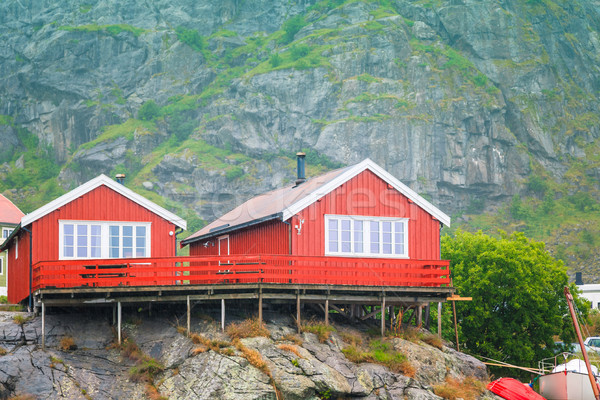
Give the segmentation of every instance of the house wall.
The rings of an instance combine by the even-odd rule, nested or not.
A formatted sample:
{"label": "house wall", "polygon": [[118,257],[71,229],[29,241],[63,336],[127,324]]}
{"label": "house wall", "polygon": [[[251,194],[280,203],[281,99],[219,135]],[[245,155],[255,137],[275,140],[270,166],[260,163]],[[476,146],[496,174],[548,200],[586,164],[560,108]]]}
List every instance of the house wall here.
{"label": "house wall", "polygon": [[[237,255],[264,254],[289,254],[289,242],[288,225],[280,221],[270,221],[251,227],[227,234],[229,237],[229,253]],[[218,255],[218,238],[224,235],[222,235],[214,238],[191,243],[190,245],[190,256]],[[208,241],[208,246],[203,246]]]}
{"label": "house wall", "polygon": [[291,219],[292,226],[297,225],[304,219],[300,236],[294,228],[292,236],[292,252],[296,255],[323,256],[325,252],[325,231],[324,214],[330,214],[364,216],[409,218],[408,233],[408,254],[410,259],[432,260],[440,258],[440,222],[395,189],[369,170],[365,170],[316,202],[307,207]]}
{"label": "house wall", "polygon": [[[105,186],[100,186],[93,190],[39,219],[33,222],[29,227],[33,232],[33,262],[59,260],[59,220],[104,221],[127,222],[151,222],[151,236],[150,257],[157,257],[175,256],[175,225],[125,197]],[[25,239],[27,244],[19,242],[19,258],[14,265],[12,259],[14,253],[12,245],[10,249],[11,257],[9,261],[11,268],[9,279],[9,293],[11,302],[19,302],[30,293],[28,281],[29,273],[28,257],[29,247],[27,234]],[[23,265],[25,258],[27,258],[27,264]],[[21,238],[25,232],[21,231]],[[173,232],[172,237],[168,232]]]}
{"label": "house wall", "polygon": [[8,278],[8,299],[10,303],[17,303],[26,298],[29,294],[29,244],[30,240],[29,233],[22,230],[13,240],[8,250],[8,263],[11,269]]}

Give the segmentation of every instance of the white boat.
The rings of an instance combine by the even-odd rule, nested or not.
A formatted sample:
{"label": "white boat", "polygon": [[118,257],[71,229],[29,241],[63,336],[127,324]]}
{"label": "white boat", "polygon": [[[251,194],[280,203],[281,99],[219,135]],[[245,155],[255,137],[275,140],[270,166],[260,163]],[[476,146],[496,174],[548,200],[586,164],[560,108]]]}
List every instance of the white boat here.
{"label": "white boat", "polygon": [[[547,359],[540,361],[540,372],[551,371],[539,377],[539,391],[541,396],[548,400],[594,400],[595,398],[586,366],[585,361],[577,358],[564,363],[558,363],[561,356],[565,360],[573,355],[569,353],[563,353],[553,358]],[[596,384],[599,384],[598,368],[592,365],[592,371],[596,379]]]}

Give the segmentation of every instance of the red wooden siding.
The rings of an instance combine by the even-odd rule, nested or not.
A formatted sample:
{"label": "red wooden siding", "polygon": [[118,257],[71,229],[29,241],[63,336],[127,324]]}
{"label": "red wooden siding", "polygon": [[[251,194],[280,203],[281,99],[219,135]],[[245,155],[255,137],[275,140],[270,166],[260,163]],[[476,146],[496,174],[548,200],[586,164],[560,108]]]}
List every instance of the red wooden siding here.
{"label": "red wooden siding", "polygon": [[[229,248],[230,254],[242,255],[259,254],[289,254],[289,226],[281,221],[271,221],[261,224],[237,231],[229,233]],[[190,256],[218,255],[218,237],[190,243]],[[206,242],[210,243],[207,247],[203,246]]]}
{"label": "red wooden siding", "polygon": [[294,228],[292,236],[293,255],[314,256],[323,256],[325,252],[325,230],[324,215],[328,214],[383,217],[409,218],[408,233],[408,252],[410,259],[431,260],[440,258],[439,237],[440,222],[389,185],[369,170],[365,170],[316,202],[306,208],[292,218],[292,225],[297,225],[300,219],[304,219],[300,236]]}
{"label": "red wooden siding", "polygon": [[8,295],[8,299],[10,303],[18,303],[29,295],[29,244],[30,238],[29,233],[22,231],[18,234],[18,259],[15,259],[16,251],[14,244],[8,249],[8,283],[7,287]]}
{"label": "red wooden siding", "polygon": [[[33,262],[59,260],[59,220],[98,221],[129,222],[151,222],[151,228],[150,257],[166,257],[175,256],[175,225],[106,186],[100,186],[33,222],[29,228],[33,233]],[[22,232],[20,236],[19,247],[19,259],[17,263],[11,262],[9,276],[9,293],[11,302],[18,302],[29,295],[28,270],[30,264],[23,264],[23,260],[29,255],[28,233]],[[9,251],[14,254],[14,245]],[[168,232],[173,232],[172,237]]]}

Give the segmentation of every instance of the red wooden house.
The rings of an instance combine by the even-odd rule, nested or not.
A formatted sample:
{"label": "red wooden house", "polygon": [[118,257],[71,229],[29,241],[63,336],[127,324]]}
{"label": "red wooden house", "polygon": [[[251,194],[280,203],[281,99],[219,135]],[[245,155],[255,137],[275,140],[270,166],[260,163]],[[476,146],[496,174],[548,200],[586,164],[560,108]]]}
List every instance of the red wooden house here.
{"label": "red wooden house", "polygon": [[[190,246],[190,256],[243,255],[286,255],[281,265],[294,258],[294,279],[288,282],[366,285],[410,286],[439,286],[449,282],[447,263],[440,260],[440,228],[450,224],[450,218],[378,165],[369,159],[348,167],[335,170],[308,180],[304,179],[304,155],[300,153],[298,160],[298,179],[294,185],[273,191],[251,199],[184,240],[180,244]],[[304,272],[299,271],[304,256],[310,256]],[[328,276],[313,276],[320,270]],[[396,274],[385,272],[394,270],[403,272]]]}
{"label": "red wooden house", "polygon": [[186,229],[186,221],[104,175],[95,178],[38,209],[22,217],[20,223],[0,247],[0,251],[8,250],[11,271],[8,282],[8,297],[11,302],[20,302],[29,296],[32,291],[32,267],[41,262],[55,262],[59,260],[66,262],[82,262],[89,259],[152,258],[176,256],[176,237],[177,229]]}

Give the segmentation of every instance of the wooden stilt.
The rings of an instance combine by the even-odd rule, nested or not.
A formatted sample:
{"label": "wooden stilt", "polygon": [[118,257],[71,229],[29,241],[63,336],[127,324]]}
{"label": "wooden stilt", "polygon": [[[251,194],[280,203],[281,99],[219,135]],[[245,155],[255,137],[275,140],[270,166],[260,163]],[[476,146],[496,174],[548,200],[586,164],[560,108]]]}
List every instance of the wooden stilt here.
{"label": "wooden stilt", "polygon": [[427,303],[424,310],[425,311],[424,316],[424,321],[425,329],[429,330],[430,328],[430,303]]}
{"label": "wooden stilt", "polygon": [[148,309],[149,317],[153,316],[152,315],[152,302],[149,302],[149,307]]}
{"label": "wooden stilt", "polygon": [[118,345],[121,345],[122,341],[122,335],[121,330],[122,318],[121,301],[117,302],[117,323],[118,341]]}
{"label": "wooden stilt", "polygon": [[222,299],[221,302],[221,329],[223,333],[225,329],[225,299]]}
{"label": "wooden stilt", "polygon": [[452,301],[453,314],[454,320],[454,324],[456,343],[456,350],[459,351],[460,351],[459,346],[458,334],[457,325],[457,318],[455,305],[455,301]]}
{"label": "wooden stilt", "polygon": [[41,326],[42,333],[41,331],[42,339],[42,350],[45,350],[45,342],[46,338],[45,333],[45,304],[42,300],[41,305],[41,316],[42,322],[41,320],[42,328]]}
{"label": "wooden stilt", "polygon": [[325,325],[328,326],[329,324],[329,299],[326,299],[325,302],[325,307],[324,311],[325,315]]}
{"label": "wooden stilt", "polygon": [[299,291],[297,291],[296,296],[296,314],[297,327],[298,333],[301,333],[301,304]]}
{"label": "wooden stilt", "polygon": [[112,315],[113,313],[112,324],[113,326],[116,325],[117,322],[116,317],[116,307],[117,309],[116,305],[114,305],[112,311],[113,311]]}
{"label": "wooden stilt", "polygon": [[419,305],[417,309],[417,319],[416,323],[418,328],[421,328],[422,324],[423,306],[421,305]]}
{"label": "wooden stilt", "polygon": [[386,314],[385,307],[385,297],[382,298],[381,309],[381,336],[385,336],[385,322]]}
{"label": "wooden stilt", "polygon": [[258,316],[259,324],[262,324],[263,318],[263,305],[262,292],[262,288],[259,288],[258,307]]}
{"label": "wooden stilt", "polygon": [[388,314],[390,319],[389,323],[390,321],[390,331],[394,331],[395,319],[395,317],[394,306],[389,306],[388,309]]}
{"label": "wooden stilt", "polygon": [[438,305],[438,322],[437,320],[438,326],[438,337],[441,338],[442,338],[442,302],[439,302]]}
{"label": "wooden stilt", "polygon": [[191,311],[190,296],[188,295],[186,299],[187,309],[187,336],[189,337],[191,333]]}

